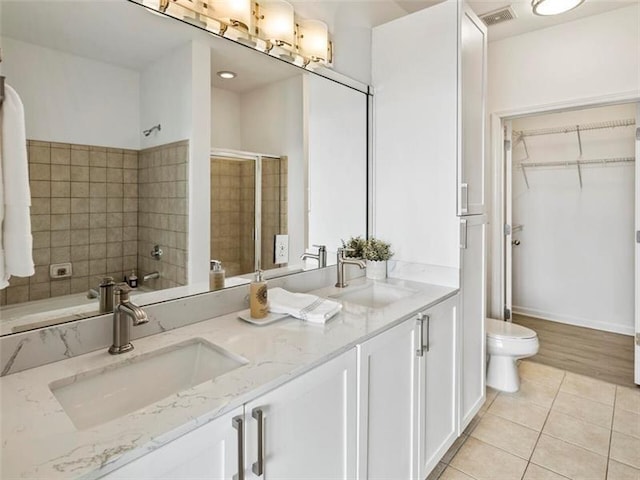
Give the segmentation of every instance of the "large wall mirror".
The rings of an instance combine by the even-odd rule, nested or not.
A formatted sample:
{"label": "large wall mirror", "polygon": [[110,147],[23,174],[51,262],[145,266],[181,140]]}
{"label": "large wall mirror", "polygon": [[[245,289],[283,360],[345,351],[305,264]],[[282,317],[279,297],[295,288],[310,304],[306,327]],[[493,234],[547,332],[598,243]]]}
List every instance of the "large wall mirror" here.
{"label": "large wall mirror", "polygon": [[[2,74],[23,100],[26,124],[35,276],[10,279],[10,286],[0,291],[0,335],[5,335],[99,314],[99,284],[108,276],[119,282],[133,273],[139,278],[134,302],[144,305],[208,291],[210,260],[219,260],[226,272],[225,288],[248,282],[257,267],[274,276],[319,267],[315,261],[300,259],[305,251],[315,253],[314,245],[326,245],[330,262],[342,238],[366,234],[367,196],[367,95],[355,88],[328,79],[226,39],[217,38],[193,25],[152,13],[134,2],[1,1]],[[220,72],[234,72],[235,78],[224,78]]]}

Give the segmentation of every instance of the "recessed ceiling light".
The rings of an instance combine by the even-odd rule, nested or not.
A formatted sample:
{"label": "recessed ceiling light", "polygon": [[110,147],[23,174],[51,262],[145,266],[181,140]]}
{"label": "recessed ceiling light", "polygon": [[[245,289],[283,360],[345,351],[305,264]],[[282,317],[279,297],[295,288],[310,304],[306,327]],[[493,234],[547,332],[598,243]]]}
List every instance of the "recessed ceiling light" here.
{"label": "recessed ceiling light", "polygon": [[582,4],[585,0],[532,0],[532,5],[534,14],[542,16],[546,16],[557,15],[571,10]]}
{"label": "recessed ceiling light", "polygon": [[230,71],[220,71],[216,74],[220,77],[224,79],[232,79],[236,77],[238,75],[234,72]]}

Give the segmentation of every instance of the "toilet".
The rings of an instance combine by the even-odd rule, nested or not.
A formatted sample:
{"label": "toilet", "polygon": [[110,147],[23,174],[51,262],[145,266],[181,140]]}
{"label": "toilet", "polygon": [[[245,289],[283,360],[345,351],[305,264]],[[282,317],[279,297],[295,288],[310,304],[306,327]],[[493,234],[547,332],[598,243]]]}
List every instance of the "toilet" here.
{"label": "toilet", "polygon": [[487,385],[497,390],[507,392],[518,392],[520,384],[517,366],[517,360],[535,355],[540,347],[536,332],[528,328],[505,321],[487,318],[485,322],[488,361],[487,370]]}

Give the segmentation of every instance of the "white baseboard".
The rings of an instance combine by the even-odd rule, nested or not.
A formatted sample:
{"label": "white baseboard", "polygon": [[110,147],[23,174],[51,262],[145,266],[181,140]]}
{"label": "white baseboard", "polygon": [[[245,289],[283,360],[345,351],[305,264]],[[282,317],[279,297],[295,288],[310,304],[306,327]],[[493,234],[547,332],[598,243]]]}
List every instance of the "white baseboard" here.
{"label": "white baseboard", "polygon": [[633,326],[615,324],[587,319],[548,312],[531,308],[524,307],[512,305],[513,313],[539,318],[545,320],[554,321],[560,323],[584,327],[604,331],[632,336],[635,334]]}

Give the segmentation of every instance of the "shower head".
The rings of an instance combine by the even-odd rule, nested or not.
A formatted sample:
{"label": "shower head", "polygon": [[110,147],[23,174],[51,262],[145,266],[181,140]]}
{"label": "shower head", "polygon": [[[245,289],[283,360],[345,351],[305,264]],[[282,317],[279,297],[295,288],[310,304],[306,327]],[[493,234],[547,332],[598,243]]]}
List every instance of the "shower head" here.
{"label": "shower head", "polygon": [[157,130],[157,131],[161,131],[161,124],[157,124],[149,129],[143,131],[144,136],[147,137],[154,131]]}

